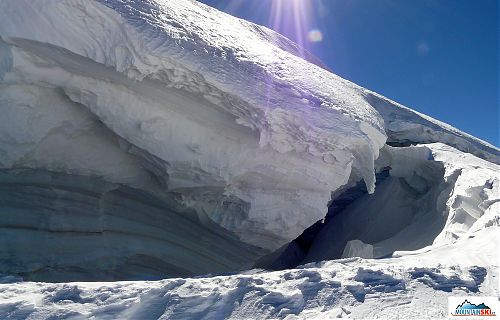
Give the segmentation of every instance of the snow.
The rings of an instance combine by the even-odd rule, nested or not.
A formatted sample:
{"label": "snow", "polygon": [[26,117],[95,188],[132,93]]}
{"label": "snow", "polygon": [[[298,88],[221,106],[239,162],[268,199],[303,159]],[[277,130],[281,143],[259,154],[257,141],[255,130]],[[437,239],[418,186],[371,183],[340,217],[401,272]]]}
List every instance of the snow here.
{"label": "snow", "polygon": [[[470,155],[466,155],[451,147],[437,143],[412,147],[395,148],[387,146],[381,151],[381,157],[376,161],[381,168],[390,167],[389,176],[379,183],[374,194],[364,194],[334,216],[316,237],[304,261],[315,261],[340,258],[343,251],[353,250],[351,241],[358,241],[373,246],[373,257],[400,256],[423,249],[428,251],[452,244],[460,239],[474,237],[476,233],[498,232],[498,205],[500,198],[498,173],[500,169],[497,165]],[[496,257],[495,246],[497,242],[477,250],[477,259],[467,263],[488,264],[486,257]],[[367,248],[358,244],[360,254],[366,254]]]}
{"label": "snow", "polygon": [[[235,18],[192,0],[161,1],[157,0],[54,0],[48,1],[0,0],[0,272],[0,319],[211,319],[224,318],[317,319],[339,317],[366,318],[445,318],[447,295],[499,295],[498,272],[500,149],[456,129],[329,73],[314,56],[300,57],[302,51],[294,43],[268,29]],[[278,271],[262,270],[255,266],[294,266],[298,268]],[[306,229],[306,241],[294,241]]]}
{"label": "snow", "polygon": [[[374,183],[373,162],[385,141],[382,120],[375,110],[351,87],[342,85],[345,81],[269,42],[269,31],[258,33],[246,23],[192,2],[121,2],[55,1],[48,3],[27,1],[2,1],[0,7],[3,16],[0,27],[7,69],[2,71],[4,103],[17,110],[19,104],[28,106],[25,114],[4,118],[2,126],[11,132],[34,117],[43,118],[34,125],[41,128],[28,137],[1,151],[10,157],[0,160],[8,168],[17,165],[22,158],[31,168],[47,168],[71,174],[95,174],[144,189],[181,194],[183,204],[196,210],[203,220],[209,219],[238,236],[244,242],[271,252],[296,237],[307,227],[324,216],[331,192],[346,183],[351,174],[364,179],[371,191]],[[64,161],[46,164],[45,153],[60,154],[60,143],[49,137],[62,125],[43,119],[58,111],[50,109],[61,100],[92,115],[96,126],[134,146],[135,161],[141,163],[132,170],[92,164],[106,160]],[[8,96],[14,86],[42,88],[37,99],[22,98],[13,102]],[[144,166],[149,166],[153,156],[154,176],[164,184],[160,187],[143,180]],[[85,138],[86,143],[79,146],[79,152],[95,158],[94,143]],[[30,154],[43,142],[43,155],[34,157]],[[128,147],[119,146],[122,158],[130,158]],[[124,182],[122,170],[138,172]],[[61,119],[65,124],[78,121],[81,116],[74,114],[75,119]],[[224,28],[216,19],[222,19],[235,28]],[[100,134],[91,129],[90,134],[100,139]],[[312,71],[307,74],[298,71],[306,68]],[[332,85],[324,87],[325,80]],[[186,15],[192,17],[184,23]]]}
{"label": "snow", "polygon": [[388,138],[387,143],[395,145],[410,145],[439,142],[446,144],[467,153],[470,153],[494,163],[500,164],[500,151],[497,147],[459,130],[447,124],[415,111],[389,99],[371,91],[364,89],[363,91],[366,98],[370,103],[380,114],[384,118],[385,128]]}
{"label": "snow", "polygon": [[45,283],[19,282],[0,285],[0,316],[5,319],[25,318],[30,319],[50,318],[71,319],[219,319],[227,318],[244,319],[323,319],[339,317],[347,317],[356,319],[373,318],[428,318],[432,319],[446,318],[448,295],[498,295],[497,279],[493,277],[498,268],[451,266],[428,267],[422,264],[417,267],[411,267],[395,262],[356,259],[352,258],[315,264],[292,270],[272,272],[259,272],[244,274],[183,279],[170,279],[151,282],[75,283]]}
{"label": "snow", "polygon": [[351,240],[346,243],[344,250],[342,254],[341,258],[345,258],[356,257],[371,259],[373,258],[373,246],[356,239],[357,240]]}

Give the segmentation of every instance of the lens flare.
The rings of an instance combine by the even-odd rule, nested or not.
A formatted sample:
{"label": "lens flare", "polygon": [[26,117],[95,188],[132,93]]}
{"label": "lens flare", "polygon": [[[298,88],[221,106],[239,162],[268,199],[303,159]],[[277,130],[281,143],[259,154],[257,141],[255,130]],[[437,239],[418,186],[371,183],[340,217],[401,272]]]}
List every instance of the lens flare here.
{"label": "lens flare", "polygon": [[307,37],[307,33],[310,28],[311,22],[313,18],[313,7],[310,1],[298,0],[272,0],[269,25],[275,30],[296,42],[299,46],[299,51],[302,56],[308,42]]}
{"label": "lens flare", "polygon": [[321,31],[317,29],[314,29],[309,31],[307,37],[310,42],[321,42],[323,39],[323,35]]}

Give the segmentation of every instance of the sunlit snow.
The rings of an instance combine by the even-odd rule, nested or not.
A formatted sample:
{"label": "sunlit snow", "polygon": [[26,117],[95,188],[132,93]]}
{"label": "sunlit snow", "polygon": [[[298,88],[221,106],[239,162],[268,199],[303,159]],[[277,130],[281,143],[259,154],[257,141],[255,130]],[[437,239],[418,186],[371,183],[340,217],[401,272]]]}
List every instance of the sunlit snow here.
{"label": "sunlit snow", "polygon": [[[448,125],[421,114],[328,72],[314,56],[275,32],[228,15],[191,0],[162,1],[150,0],[56,0],[52,1],[0,0],[0,318],[5,319],[302,319],[343,317],[362,318],[406,318],[425,308],[416,318],[446,318],[448,295],[498,295],[499,149]],[[311,30],[309,41],[321,41],[321,30]]]}

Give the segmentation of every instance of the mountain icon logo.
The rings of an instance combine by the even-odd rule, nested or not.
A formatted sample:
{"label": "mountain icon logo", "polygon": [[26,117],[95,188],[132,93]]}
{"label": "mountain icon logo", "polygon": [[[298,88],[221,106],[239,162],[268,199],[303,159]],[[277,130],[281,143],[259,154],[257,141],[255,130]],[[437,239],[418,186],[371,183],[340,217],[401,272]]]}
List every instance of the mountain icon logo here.
{"label": "mountain icon logo", "polygon": [[450,315],[455,316],[475,316],[473,317],[482,316],[486,316],[495,317],[496,313],[488,306],[483,302],[479,304],[475,304],[470,302],[470,301],[466,299],[456,307],[454,312]]}

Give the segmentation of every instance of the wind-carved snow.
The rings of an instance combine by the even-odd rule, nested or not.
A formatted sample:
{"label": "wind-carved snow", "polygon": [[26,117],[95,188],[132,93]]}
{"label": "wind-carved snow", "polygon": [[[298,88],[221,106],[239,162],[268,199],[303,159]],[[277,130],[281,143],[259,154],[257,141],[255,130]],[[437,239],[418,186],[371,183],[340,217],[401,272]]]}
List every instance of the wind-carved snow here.
{"label": "wind-carved snow", "polygon": [[[99,318],[319,318],[339,316],[372,317],[374,308],[383,305],[378,317],[404,317],[408,308],[432,307],[439,316],[447,294],[498,294],[498,231],[500,150],[489,144],[329,73],[314,56],[299,57],[303,52],[295,44],[272,31],[222,13],[191,0],[165,1],[100,0],[0,1],[0,269],[7,275],[0,286],[0,318],[94,317]],[[299,269],[151,282],[63,284],[21,282],[15,277],[37,281],[111,280],[117,279],[140,280],[230,272],[260,266],[287,266],[308,263]],[[322,263],[316,261],[351,257]]]}
{"label": "wind-carved snow", "polygon": [[[340,258],[345,245],[353,246],[352,241],[359,241],[372,247],[373,258],[401,256],[430,251],[473,236],[477,232],[492,232],[498,224],[499,181],[498,174],[499,166],[470,155],[464,156],[455,149],[442,144],[431,144],[423,146],[403,148],[386,147],[377,161],[377,167],[390,168],[390,176],[380,183],[373,195],[365,194],[333,217],[316,237],[304,261],[315,261]],[[488,252],[493,248],[478,249],[477,257],[470,263],[480,263],[488,266],[488,259],[496,256],[495,252]],[[337,245],[324,246],[325,242]]]}
{"label": "wind-carved snow", "polygon": [[[287,268],[310,262],[351,257],[376,258],[399,257],[427,254],[433,256],[435,251],[441,252],[441,256],[449,256],[446,261],[457,263],[486,266],[497,259],[496,246],[498,242],[498,228],[499,222],[498,205],[500,201],[498,173],[500,169],[497,165],[442,144],[437,143],[410,147],[396,148],[385,146],[375,164],[379,171],[376,191],[372,194],[367,194],[359,184],[350,187],[332,201],[329,212],[324,223],[318,222],[290,244],[273,260],[264,262],[263,266],[279,269]],[[476,249],[467,262],[463,261],[463,256],[448,248],[451,244],[463,242],[478,235],[484,236],[493,241],[491,245]],[[454,253],[442,253],[448,250]]]}
{"label": "wind-carved snow", "polygon": [[[3,80],[5,86],[29,85],[53,88],[65,99],[82,105],[99,119],[109,129],[132,145],[156,157],[165,191],[180,193],[184,204],[238,236],[244,242],[272,251],[299,235],[308,226],[324,216],[331,192],[347,182],[351,172],[364,180],[372,191],[374,183],[373,162],[385,140],[381,119],[369,104],[351,88],[338,85],[328,88],[321,85],[326,75],[331,81],[345,82],[315,65],[309,75],[297,71],[310,66],[307,62],[267,42],[267,38],[245,27],[247,23],[213,12],[191,2],[154,4],[155,10],[139,1],[121,5],[105,1],[106,6],[89,1],[42,3],[2,2],[2,11],[6,17],[1,24],[3,44],[11,62]],[[179,22],[186,14],[193,15],[192,21],[205,21],[203,30],[189,36],[191,25],[180,26]],[[215,22],[220,17],[235,22],[235,29],[228,31]],[[83,162],[67,169],[79,174],[89,172]],[[22,26],[7,17],[32,20]],[[135,153],[140,159],[148,161],[148,157]],[[114,4],[120,15],[110,9]],[[8,128],[15,125],[9,117]],[[30,167],[44,168],[44,163]]]}
{"label": "wind-carved snow", "polygon": [[0,317],[15,319],[19,318],[102,319],[287,319],[378,318],[383,319],[422,318],[434,319],[447,317],[447,295],[494,295],[499,292],[492,289],[498,281],[493,275],[499,270],[464,266],[444,267],[437,268],[428,265],[428,261],[420,262],[418,268],[391,261],[364,260],[356,258],[308,265],[297,269],[274,272],[260,272],[223,276],[180,279],[169,279],[151,282],[75,283],[45,283],[19,282],[14,278],[5,277],[0,285]]}

